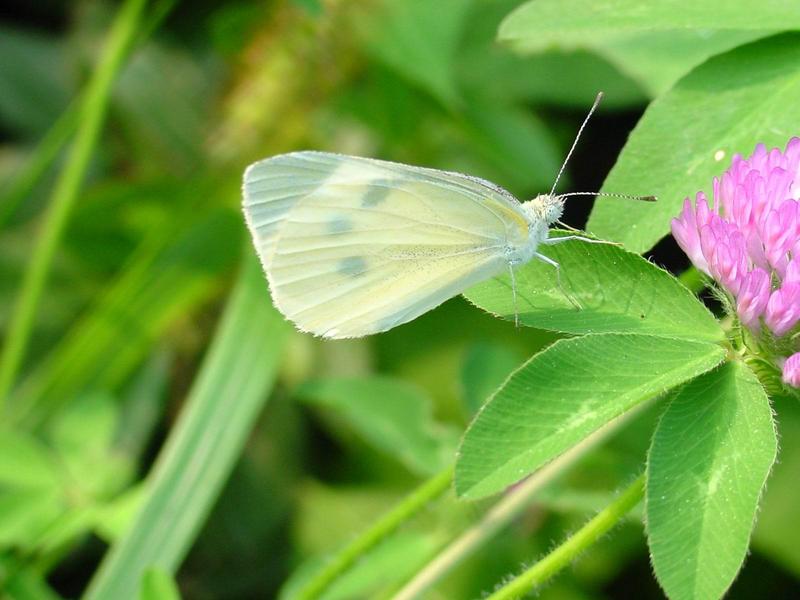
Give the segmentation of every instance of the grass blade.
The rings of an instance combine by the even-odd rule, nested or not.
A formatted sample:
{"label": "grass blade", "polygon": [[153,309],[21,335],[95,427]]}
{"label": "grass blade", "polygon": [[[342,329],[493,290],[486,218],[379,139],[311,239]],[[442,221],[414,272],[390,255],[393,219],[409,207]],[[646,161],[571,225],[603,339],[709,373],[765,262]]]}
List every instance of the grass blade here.
{"label": "grass blade", "polygon": [[92,154],[99,138],[110,95],[112,84],[121,67],[128,48],[137,33],[146,0],[127,0],[112,27],[101,60],[93,74],[83,103],[76,137],[65,166],[59,177],[53,192],[40,235],[34,248],[30,264],[26,270],[14,309],[7,338],[0,361],[0,400],[7,397],[24,357],[39,302],[41,298],[56,250],[75,202]]}
{"label": "grass blade", "polygon": [[254,260],[249,260],[241,273],[211,347],[191,391],[182,415],[160,454],[148,481],[148,498],[128,531],[110,551],[91,583],[86,595],[88,599],[135,598],[143,573],[154,567],[173,574],[186,554],[233,467],[273,383],[288,326],[269,303],[262,274]]}

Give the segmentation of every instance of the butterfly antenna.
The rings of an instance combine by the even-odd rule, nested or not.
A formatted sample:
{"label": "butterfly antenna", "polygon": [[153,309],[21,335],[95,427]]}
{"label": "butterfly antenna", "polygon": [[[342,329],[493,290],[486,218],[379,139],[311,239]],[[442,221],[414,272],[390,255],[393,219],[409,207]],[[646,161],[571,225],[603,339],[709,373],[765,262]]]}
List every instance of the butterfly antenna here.
{"label": "butterfly antenna", "polygon": [[559,194],[556,198],[564,198],[574,196],[602,196],[641,201],[652,202],[657,201],[657,197],[653,195],[632,195],[608,192],[568,192],[570,193]]}
{"label": "butterfly antenna", "polygon": [[570,149],[567,154],[565,159],[559,170],[550,192],[551,197],[552,196],[571,156],[576,146],[587,123],[599,104],[603,97],[603,92],[599,92],[596,97],[593,104],[578,131]]}

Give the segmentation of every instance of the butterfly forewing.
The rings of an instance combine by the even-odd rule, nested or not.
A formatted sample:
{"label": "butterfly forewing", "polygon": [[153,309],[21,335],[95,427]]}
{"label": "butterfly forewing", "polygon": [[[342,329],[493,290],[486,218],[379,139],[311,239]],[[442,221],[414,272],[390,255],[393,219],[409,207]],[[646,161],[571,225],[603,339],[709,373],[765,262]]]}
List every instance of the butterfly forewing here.
{"label": "butterfly forewing", "polygon": [[312,152],[303,152],[275,157],[248,168],[245,179],[245,211],[277,307],[303,330],[330,337],[355,337],[386,330],[412,319],[472,285],[507,268],[507,249],[526,243],[528,225],[511,195],[485,182],[462,175],[349,156]]}

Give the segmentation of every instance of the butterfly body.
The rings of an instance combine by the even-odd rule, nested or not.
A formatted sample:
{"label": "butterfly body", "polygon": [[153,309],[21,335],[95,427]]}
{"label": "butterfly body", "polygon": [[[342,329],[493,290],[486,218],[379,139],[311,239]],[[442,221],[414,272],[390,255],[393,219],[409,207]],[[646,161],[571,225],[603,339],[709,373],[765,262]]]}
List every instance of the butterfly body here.
{"label": "butterfly body", "polygon": [[507,191],[487,181],[466,175],[364,158],[320,152],[296,152],[266,159],[250,166],[245,172],[243,206],[246,220],[267,277],[275,306],[301,329],[328,338],[358,337],[387,330],[419,316],[478,282],[497,275],[537,257],[552,262],[536,253],[539,245],[548,241],[548,227],[562,215],[563,199],[546,193],[523,205]]}

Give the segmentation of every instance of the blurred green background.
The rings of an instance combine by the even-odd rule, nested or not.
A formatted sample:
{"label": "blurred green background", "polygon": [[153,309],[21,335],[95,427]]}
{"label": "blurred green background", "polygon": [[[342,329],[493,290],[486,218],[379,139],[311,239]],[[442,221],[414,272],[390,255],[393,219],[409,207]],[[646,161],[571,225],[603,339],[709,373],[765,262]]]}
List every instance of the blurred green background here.
{"label": "blurred green background", "polygon": [[[569,165],[560,189],[596,190],[648,102],[703,57],[744,40],[709,36],[676,40],[677,50],[658,39],[552,43],[523,56],[496,42],[498,25],[519,0],[230,1],[144,2],[111,89],[101,131],[56,248],[27,349],[4,402],[0,442],[0,588],[5,598],[89,598],[170,597],[177,588],[186,599],[289,597],[325,554],[342,545],[421,482],[447,466],[468,419],[511,370],[553,339],[552,333],[516,329],[457,298],[408,325],[361,341],[323,342],[294,332],[272,308],[240,214],[240,181],[245,165],[267,156],[302,148],[329,150],[465,172],[495,181],[523,200],[549,188],[578,126],[599,90],[607,95]],[[21,284],[42,234],[61,172],[70,164],[69,140],[88,120],[78,101],[108,45],[111,26],[135,2],[10,0],[0,10],[0,325],[7,337]],[[652,408],[551,486],[520,518],[428,592],[430,598],[473,598],[545,552],[609,500],[610,492],[639,473],[658,408]],[[769,484],[751,554],[730,598],[796,597],[800,588],[800,520],[792,475],[800,465],[800,408],[781,404],[782,455]],[[447,495],[364,558],[325,598],[389,598],[449,540],[485,514],[488,503],[460,503]],[[632,519],[539,594],[547,599],[659,598],[639,520]],[[580,228],[592,201],[574,198],[564,220]],[[667,241],[655,250],[655,259],[678,270],[686,265]]]}

